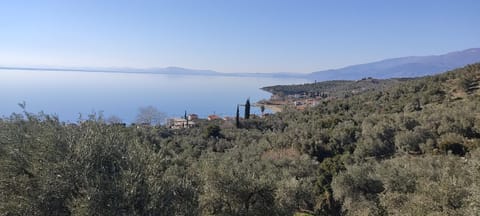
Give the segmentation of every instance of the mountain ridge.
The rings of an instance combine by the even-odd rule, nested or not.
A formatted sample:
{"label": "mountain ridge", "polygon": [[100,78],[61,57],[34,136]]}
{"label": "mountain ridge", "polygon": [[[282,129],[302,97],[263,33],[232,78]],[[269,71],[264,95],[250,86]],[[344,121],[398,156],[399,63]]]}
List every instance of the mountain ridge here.
{"label": "mountain ridge", "polygon": [[357,80],[367,77],[371,77],[381,79],[411,77],[416,77],[436,74],[475,63],[480,62],[480,48],[472,48],[460,51],[456,51],[438,55],[418,56],[410,56],[385,59],[368,63],[358,64],[335,69],[331,69],[306,73],[293,73],[287,72],[265,73],[247,73],[243,72],[231,73],[227,73],[204,69],[192,69],[172,66],[168,67],[137,68],[121,67],[102,68],[88,67],[44,67],[0,66],[0,70],[22,70],[47,71],[95,72],[126,73],[144,73],[155,74],[178,75],[218,76],[239,77],[254,77],[277,78],[301,78],[311,80]]}
{"label": "mountain ridge", "polygon": [[214,76],[237,77],[254,77],[277,78],[305,78],[306,74],[301,74],[285,72],[271,73],[228,73],[220,72],[212,70],[196,69],[192,69],[172,66],[168,67],[160,68],[112,68],[77,67],[33,67],[11,66],[0,66],[0,70],[18,70],[41,71],[55,71],[78,72],[95,72],[118,73],[134,73],[153,74],[176,75],[203,76]]}
{"label": "mountain ridge", "polygon": [[480,62],[480,48],[471,48],[465,50],[446,53],[447,54],[422,56],[410,56],[386,59],[367,63],[348,66],[341,68],[313,72],[306,76],[310,79],[319,79],[323,80],[338,79],[354,80],[366,77],[371,77],[385,79],[389,78],[410,77],[416,77],[437,74],[442,72],[478,62]]}

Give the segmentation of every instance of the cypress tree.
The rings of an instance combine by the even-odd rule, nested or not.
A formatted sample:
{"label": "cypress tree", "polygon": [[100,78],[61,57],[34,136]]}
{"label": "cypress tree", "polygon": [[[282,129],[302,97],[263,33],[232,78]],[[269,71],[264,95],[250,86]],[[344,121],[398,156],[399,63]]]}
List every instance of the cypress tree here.
{"label": "cypress tree", "polygon": [[245,105],[245,117],[243,118],[248,119],[249,119],[250,115],[250,103],[249,98],[248,98]]}
{"label": "cypress tree", "polygon": [[186,109],[185,112],[184,117],[186,121],[186,126],[188,129],[189,125],[189,122],[187,114],[187,113]]}
{"label": "cypress tree", "polygon": [[239,106],[237,103],[236,118],[236,127],[239,128],[240,128],[240,117]]}

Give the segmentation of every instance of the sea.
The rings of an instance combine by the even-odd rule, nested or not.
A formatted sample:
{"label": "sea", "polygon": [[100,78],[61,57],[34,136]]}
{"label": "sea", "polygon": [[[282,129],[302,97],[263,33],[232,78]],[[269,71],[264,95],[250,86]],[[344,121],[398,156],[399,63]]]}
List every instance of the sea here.
{"label": "sea", "polygon": [[[237,105],[243,105],[248,98],[253,105],[256,101],[269,98],[271,94],[260,89],[264,86],[307,83],[308,80],[292,78],[243,77],[221,76],[175,75],[140,73],[82,72],[58,71],[9,70],[0,70],[0,117],[7,117],[14,113],[24,112],[18,104],[25,102],[27,112],[34,113],[44,112],[44,113],[58,116],[61,121],[73,123],[86,118],[91,114],[102,115],[106,118],[113,116],[120,118],[124,123],[133,123],[141,107],[152,106],[170,118],[184,116],[185,112],[198,115],[202,118],[215,114],[222,117],[235,115]],[[252,114],[260,114],[260,108],[253,106]]]}

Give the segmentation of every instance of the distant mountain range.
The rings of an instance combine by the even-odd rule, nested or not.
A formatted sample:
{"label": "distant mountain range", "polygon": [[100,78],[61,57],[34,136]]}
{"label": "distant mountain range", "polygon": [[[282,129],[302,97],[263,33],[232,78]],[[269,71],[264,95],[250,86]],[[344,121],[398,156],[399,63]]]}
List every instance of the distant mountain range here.
{"label": "distant mountain range", "polygon": [[210,70],[197,70],[189,69],[178,67],[156,68],[141,69],[137,68],[101,68],[79,67],[12,67],[0,66],[0,70],[20,70],[43,71],[54,71],[87,72],[97,72],[120,73],[145,73],[160,74],[183,75],[190,75],[211,76],[215,76],[222,75],[225,73],[222,73]]}
{"label": "distant mountain range", "polygon": [[55,71],[78,72],[96,72],[119,73],[143,73],[154,74],[177,75],[202,76],[216,76],[239,77],[250,77],[291,78],[305,78],[306,74],[290,73],[285,73],[281,72],[277,73],[224,73],[211,70],[204,70],[190,69],[178,67],[154,68],[141,69],[139,68],[103,68],[81,67],[32,67],[10,66],[0,66],[0,70],[19,70],[42,71]]}
{"label": "distant mountain range", "polygon": [[414,56],[388,59],[370,63],[348,66],[343,68],[320,71],[304,74],[306,73],[223,73],[211,70],[199,70],[177,67],[155,68],[142,69],[134,68],[105,68],[69,67],[10,67],[0,66],[0,70],[29,70],[52,71],[98,72],[131,73],[145,73],[175,75],[223,76],[240,77],[256,77],[279,78],[300,78],[323,81],[326,80],[357,80],[362,78],[369,77],[385,79],[390,78],[415,77],[435,74],[443,72],[470,64],[480,62],[480,48],[474,48],[461,51],[453,52],[442,55],[420,56]]}
{"label": "distant mountain range", "polygon": [[310,79],[327,80],[338,80],[342,79],[349,80],[357,80],[366,77],[371,77],[384,79],[389,78],[411,77],[415,77],[436,74],[464,66],[470,64],[480,62],[480,48],[474,48],[461,51],[453,52],[442,55],[420,56],[415,56],[396,58],[369,63],[350,66],[343,68],[314,72],[306,76]]}

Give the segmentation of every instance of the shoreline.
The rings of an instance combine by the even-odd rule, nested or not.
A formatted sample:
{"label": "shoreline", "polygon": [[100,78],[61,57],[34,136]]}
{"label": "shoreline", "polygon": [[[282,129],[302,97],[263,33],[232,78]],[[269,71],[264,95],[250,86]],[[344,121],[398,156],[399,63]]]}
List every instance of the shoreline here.
{"label": "shoreline", "polygon": [[282,112],[284,110],[285,106],[286,105],[282,103],[276,104],[271,102],[273,101],[269,100],[264,99],[264,100],[259,101],[255,103],[255,106],[259,106],[257,107],[263,106],[267,109],[271,110],[273,113]]}

